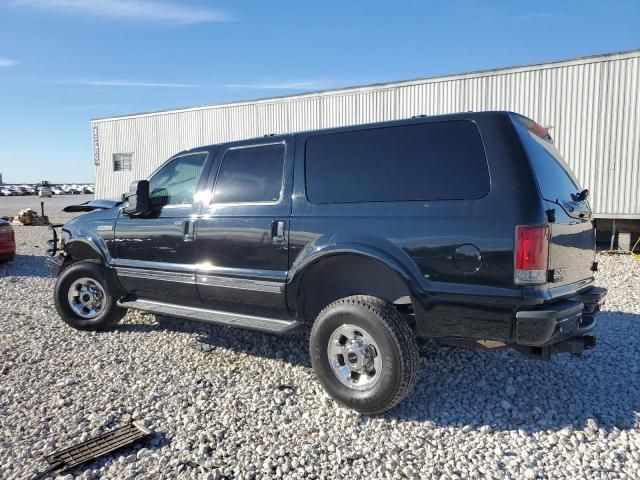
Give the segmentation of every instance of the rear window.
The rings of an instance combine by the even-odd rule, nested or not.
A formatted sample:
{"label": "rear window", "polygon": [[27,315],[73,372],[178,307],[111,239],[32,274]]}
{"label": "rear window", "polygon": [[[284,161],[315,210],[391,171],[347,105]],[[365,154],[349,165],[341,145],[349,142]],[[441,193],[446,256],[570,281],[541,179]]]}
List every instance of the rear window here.
{"label": "rear window", "polygon": [[532,121],[523,117],[515,117],[515,123],[516,129],[530,160],[541,194],[546,200],[558,203],[571,202],[571,195],[581,191],[579,183],[573,174],[569,166],[564,160],[561,154],[550,141],[542,138],[527,126],[536,124]]}
{"label": "rear window", "polygon": [[306,164],[305,169],[307,196],[311,203],[338,203],[478,199],[488,194],[490,186],[489,175],[485,153],[477,126],[472,121],[437,122],[327,134],[310,137],[306,144]]}

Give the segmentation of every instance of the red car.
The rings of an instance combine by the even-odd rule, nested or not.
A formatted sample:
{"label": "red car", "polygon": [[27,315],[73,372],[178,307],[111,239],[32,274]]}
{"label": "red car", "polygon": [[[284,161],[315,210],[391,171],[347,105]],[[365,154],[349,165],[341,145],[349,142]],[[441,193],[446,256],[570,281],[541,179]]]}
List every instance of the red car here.
{"label": "red car", "polygon": [[0,263],[1,263],[13,260],[16,250],[15,238],[15,234],[13,228],[10,223],[4,220],[0,219]]}

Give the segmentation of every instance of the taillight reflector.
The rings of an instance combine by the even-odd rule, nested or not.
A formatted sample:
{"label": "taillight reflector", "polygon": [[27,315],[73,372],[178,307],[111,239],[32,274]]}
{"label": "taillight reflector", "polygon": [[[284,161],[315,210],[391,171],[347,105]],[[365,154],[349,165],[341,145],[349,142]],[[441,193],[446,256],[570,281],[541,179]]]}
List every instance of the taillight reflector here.
{"label": "taillight reflector", "polygon": [[548,257],[549,247],[549,227],[545,225],[540,226],[516,226],[515,235],[515,284],[542,284],[547,283]]}

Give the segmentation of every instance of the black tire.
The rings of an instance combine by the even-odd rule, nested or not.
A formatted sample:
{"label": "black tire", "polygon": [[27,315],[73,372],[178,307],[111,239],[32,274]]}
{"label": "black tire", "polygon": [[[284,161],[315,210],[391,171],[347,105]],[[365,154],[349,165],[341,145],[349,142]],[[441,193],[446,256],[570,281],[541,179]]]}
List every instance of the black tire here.
{"label": "black tire", "polygon": [[[57,279],[54,296],[56,309],[63,321],[73,328],[80,330],[98,331],[107,329],[118,323],[125,315],[127,310],[117,306],[117,298],[111,294],[102,266],[96,262],[86,261],[79,261],[65,267]],[[69,290],[74,287],[74,282],[82,278],[90,280],[102,288],[99,312],[91,318],[86,318],[80,315],[74,310],[68,297]]]}
{"label": "black tire", "polygon": [[[372,415],[384,412],[394,407],[405,398],[415,384],[419,362],[418,347],[412,330],[400,313],[390,304],[376,297],[357,295],[337,300],[321,311],[314,323],[310,337],[310,355],[313,368],[327,392],[340,403],[359,412]],[[334,371],[329,359],[329,342],[333,342],[340,329],[350,325],[361,328],[375,343],[379,350],[381,370],[378,374],[377,380],[369,387],[354,388],[346,385]],[[371,378],[376,378],[375,369],[371,369],[374,373]]]}

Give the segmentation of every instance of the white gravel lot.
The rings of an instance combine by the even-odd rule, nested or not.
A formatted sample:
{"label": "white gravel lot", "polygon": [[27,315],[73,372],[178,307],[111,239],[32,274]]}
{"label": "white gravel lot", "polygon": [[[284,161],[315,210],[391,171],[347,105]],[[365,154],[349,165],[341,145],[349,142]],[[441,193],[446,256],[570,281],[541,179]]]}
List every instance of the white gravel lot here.
{"label": "white gravel lot", "polygon": [[395,409],[384,415],[370,418],[338,406],[324,392],[310,369],[305,335],[278,337],[131,312],[115,330],[103,333],[80,333],[61,323],[52,304],[53,279],[44,271],[42,254],[48,233],[45,227],[17,227],[18,256],[12,265],[0,267],[0,479],[26,479],[46,466],[42,456],[132,419],[140,419],[156,433],[149,442],[94,462],[66,477],[115,479],[316,478],[640,478],[640,262],[624,256],[600,256],[599,282],[610,290],[596,333],[600,345],[577,360],[565,354],[547,362],[529,360],[514,352],[484,353],[427,344],[422,347],[421,372],[415,391]]}

